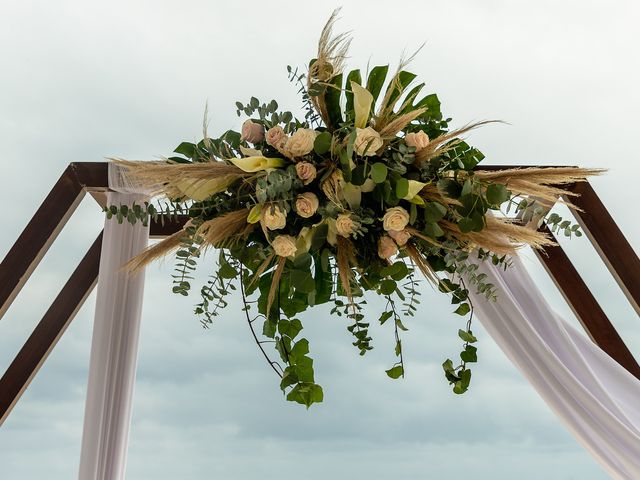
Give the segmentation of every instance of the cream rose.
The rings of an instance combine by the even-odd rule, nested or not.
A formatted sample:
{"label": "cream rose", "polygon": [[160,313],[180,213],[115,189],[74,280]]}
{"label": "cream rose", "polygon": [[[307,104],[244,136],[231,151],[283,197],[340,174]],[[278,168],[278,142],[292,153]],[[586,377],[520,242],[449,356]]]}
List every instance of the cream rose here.
{"label": "cream rose", "polygon": [[383,217],[383,228],[387,231],[400,231],[404,229],[408,223],[410,217],[408,212],[404,208],[400,207],[393,207],[388,209]]}
{"label": "cream rose", "polygon": [[398,252],[398,247],[393,239],[389,235],[384,235],[379,239],[378,246],[378,254],[380,258],[384,259],[388,259],[394,255]]}
{"label": "cream rose", "polygon": [[429,144],[430,140],[427,134],[423,131],[420,131],[416,133],[410,133],[405,136],[404,139],[407,146],[414,147],[418,151],[422,150]]}
{"label": "cream rose", "polygon": [[254,122],[250,120],[246,120],[242,125],[241,134],[241,140],[244,140],[254,144],[258,143],[264,140],[265,136],[264,131],[264,127],[260,124]]}
{"label": "cream rose", "polygon": [[304,218],[308,218],[314,215],[318,209],[319,203],[318,197],[314,193],[310,192],[306,192],[301,194],[297,197],[295,205],[296,211],[298,215]]}
{"label": "cream rose", "polygon": [[270,230],[276,230],[284,228],[286,224],[286,214],[277,206],[266,206],[262,211],[262,216],[261,221],[264,226]]}
{"label": "cream rose", "polygon": [[336,220],[336,233],[344,237],[349,237],[356,229],[357,225],[349,213],[339,214]]}
{"label": "cream rose", "polygon": [[317,131],[310,129],[305,129],[301,128],[294,132],[284,145],[284,150],[288,156],[292,158],[304,156],[313,150],[315,139],[317,135]]}
{"label": "cream rose", "polygon": [[274,126],[267,131],[265,137],[267,144],[268,144],[279,150],[284,147],[288,137],[283,128],[279,126]]}
{"label": "cream rose", "polygon": [[283,257],[291,257],[295,255],[297,250],[296,243],[296,239],[289,235],[278,235],[272,242],[272,247],[276,255]]}
{"label": "cream rose", "polygon": [[400,231],[390,230],[388,231],[388,235],[395,241],[397,245],[401,247],[404,246],[411,237],[411,234],[405,229]]}
{"label": "cream rose", "polygon": [[383,145],[383,141],[379,133],[371,127],[363,128],[356,128],[356,136],[354,144],[355,151],[359,155],[371,156],[375,155],[377,150]]}
{"label": "cream rose", "polygon": [[302,180],[304,185],[306,185],[313,181],[316,177],[317,173],[316,168],[311,162],[299,162],[295,165],[297,176]]}

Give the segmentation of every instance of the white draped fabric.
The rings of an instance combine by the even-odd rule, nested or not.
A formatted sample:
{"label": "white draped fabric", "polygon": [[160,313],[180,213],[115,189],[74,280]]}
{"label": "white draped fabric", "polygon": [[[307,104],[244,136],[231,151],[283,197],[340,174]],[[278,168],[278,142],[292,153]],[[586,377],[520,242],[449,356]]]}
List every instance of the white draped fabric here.
{"label": "white draped fabric", "polygon": [[[101,256],[89,372],[79,474],[79,480],[119,480],[124,478],[136,366],[144,281],[144,274],[133,276],[121,270],[121,266],[146,247],[150,230],[138,222],[133,226],[125,221],[122,225],[113,219],[105,221]],[[134,202],[141,203],[147,198],[122,179],[116,166],[109,164],[109,185],[113,191],[108,193],[108,205],[130,205]]]}
{"label": "white draped fabric", "polygon": [[505,271],[485,261],[481,269],[498,288],[498,302],[489,302],[481,295],[470,295],[478,318],[499,346],[533,386],[569,430],[614,479],[640,480],[640,382],[579,331],[553,311],[532,280],[518,257],[514,257],[514,266]]}

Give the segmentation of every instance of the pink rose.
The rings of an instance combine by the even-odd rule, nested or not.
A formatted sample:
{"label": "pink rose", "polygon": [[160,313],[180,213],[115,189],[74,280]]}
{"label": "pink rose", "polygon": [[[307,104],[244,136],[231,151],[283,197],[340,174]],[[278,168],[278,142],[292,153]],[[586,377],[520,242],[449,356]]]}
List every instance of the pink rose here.
{"label": "pink rose", "polygon": [[345,237],[349,237],[353,233],[355,232],[358,226],[349,213],[338,214],[335,225],[338,235]]}
{"label": "pink rose", "polygon": [[430,140],[427,134],[423,131],[420,131],[416,133],[410,133],[406,135],[404,139],[407,146],[414,147],[416,150],[416,152],[421,150],[425,148],[429,144]]}
{"label": "pink rose", "polygon": [[297,176],[302,180],[304,185],[306,185],[313,181],[316,177],[317,172],[315,167],[312,163],[303,161],[304,162],[299,162],[295,165]]}
{"label": "pink rose", "polygon": [[400,231],[404,229],[409,222],[410,216],[408,212],[404,208],[400,207],[393,207],[387,209],[385,214],[383,217],[383,228],[387,231]]}
{"label": "pink rose", "polygon": [[398,231],[390,230],[389,229],[388,234],[396,243],[400,247],[404,246],[411,237],[411,235],[406,229]]}
{"label": "pink rose", "polygon": [[314,193],[310,192],[306,192],[299,195],[298,196],[295,204],[298,215],[304,218],[309,218],[315,214],[319,206],[319,202],[318,198]]}
{"label": "pink rose", "polygon": [[264,128],[261,124],[254,122],[251,120],[247,120],[242,124],[241,135],[241,140],[254,144],[264,141]]}
{"label": "pink rose", "polygon": [[380,237],[378,245],[378,254],[380,258],[387,260],[398,252],[398,247],[393,239],[389,235],[385,235]]}
{"label": "pink rose", "polygon": [[265,136],[267,144],[279,150],[283,148],[288,138],[288,137],[283,128],[279,126],[274,126],[267,131]]}

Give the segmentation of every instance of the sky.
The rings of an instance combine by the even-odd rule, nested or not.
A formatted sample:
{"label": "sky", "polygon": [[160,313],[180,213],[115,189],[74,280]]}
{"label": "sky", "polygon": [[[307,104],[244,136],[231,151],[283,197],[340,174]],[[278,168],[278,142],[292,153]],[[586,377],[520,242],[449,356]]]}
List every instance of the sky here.
{"label": "sky", "polygon": [[[128,479],[276,479],[289,474],[313,480],[329,478],[408,479],[605,479],[606,474],[573,439],[478,324],[479,358],[471,390],[462,397],[452,394],[440,371],[442,360],[458,353],[457,329],[462,325],[445,298],[423,283],[422,308],[404,338],[407,378],[393,382],[383,372],[393,361],[393,333],[388,325],[372,327],[375,349],[362,359],[353,347],[343,319],[331,317],[327,309],[316,308],[301,316],[326,402],[307,410],[284,400],[273,373],[263,361],[241,316],[237,297],[212,329],[204,331],[191,313],[196,298],[183,299],[170,293],[171,259],[148,269],[128,462]],[[106,156],[151,160],[170,153],[181,141],[199,140],[205,103],[209,105],[211,134],[241,126],[233,103],[254,96],[300,112],[296,90],[287,80],[286,65],[305,66],[314,53],[319,32],[336,4],[329,2],[237,2],[112,0],[108,2],[0,0],[0,146],[0,202],[5,205],[0,233],[0,259],[6,253],[69,161],[102,161]],[[637,252],[640,229],[631,203],[637,199],[636,152],[640,65],[638,54],[640,7],[632,1],[404,1],[344,1],[339,30],[351,30],[354,37],[348,67],[390,63],[426,44],[410,67],[440,98],[455,127],[474,120],[501,119],[509,124],[486,126],[467,139],[486,154],[485,164],[574,165],[609,168],[609,173],[591,182]],[[67,479],[77,477],[95,294],[87,301],[0,430],[0,462],[3,479]],[[103,218],[94,200],[85,199],[0,324],[0,369],[5,370],[102,226]],[[562,243],[633,353],[640,354],[640,322],[585,237]],[[577,322],[533,254],[525,250],[527,265],[551,304],[572,322]],[[368,308],[372,317],[383,306],[373,297]]]}

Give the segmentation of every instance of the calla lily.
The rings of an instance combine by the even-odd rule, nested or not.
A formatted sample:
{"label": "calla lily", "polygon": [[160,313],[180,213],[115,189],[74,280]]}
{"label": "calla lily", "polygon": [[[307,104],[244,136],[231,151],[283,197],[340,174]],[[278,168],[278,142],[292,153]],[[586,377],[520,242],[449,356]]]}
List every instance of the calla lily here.
{"label": "calla lily", "polygon": [[371,178],[367,178],[364,183],[360,188],[360,189],[363,193],[367,193],[372,192],[375,188],[376,184],[375,183]]}
{"label": "calla lily", "polygon": [[249,156],[251,157],[239,158],[235,158],[229,159],[232,163],[245,172],[251,173],[264,170],[271,168],[276,168],[284,166],[285,162],[282,158],[270,158],[262,156]]}
{"label": "calla lily", "polygon": [[407,195],[402,198],[412,202],[413,203],[422,204],[425,202],[419,203],[421,202],[413,200],[421,197],[416,197],[422,189],[428,184],[420,182],[413,180],[408,180],[408,191]]}
{"label": "calla lily", "polygon": [[345,183],[343,186],[343,190],[342,192],[345,199],[349,205],[352,210],[356,209],[360,206],[361,200],[361,187],[354,185],[350,183]]}
{"label": "calla lily", "polygon": [[203,201],[212,195],[223,191],[236,180],[238,179],[238,175],[226,175],[212,179],[190,180],[182,180],[176,183],[176,188],[184,195],[197,201]]}
{"label": "calla lily", "polygon": [[261,156],[262,152],[259,150],[245,147],[241,145],[239,146],[241,153],[247,157],[256,156]]}
{"label": "calla lily", "polygon": [[247,222],[251,224],[254,224],[259,222],[261,218],[262,208],[263,210],[263,205],[261,204],[257,204],[251,209],[247,217]]}
{"label": "calla lily", "polygon": [[353,100],[355,115],[355,127],[360,128],[365,128],[368,121],[371,108],[373,101],[373,95],[365,88],[353,81],[351,81],[351,87],[353,94],[354,102]]}
{"label": "calla lily", "polygon": [[303,227],[300,231],[298,236],[296,240],[297,251],[296,252],[296,256],[303,254],[308,252],[311,246],[312,237],[313,229],[308,227]]}

